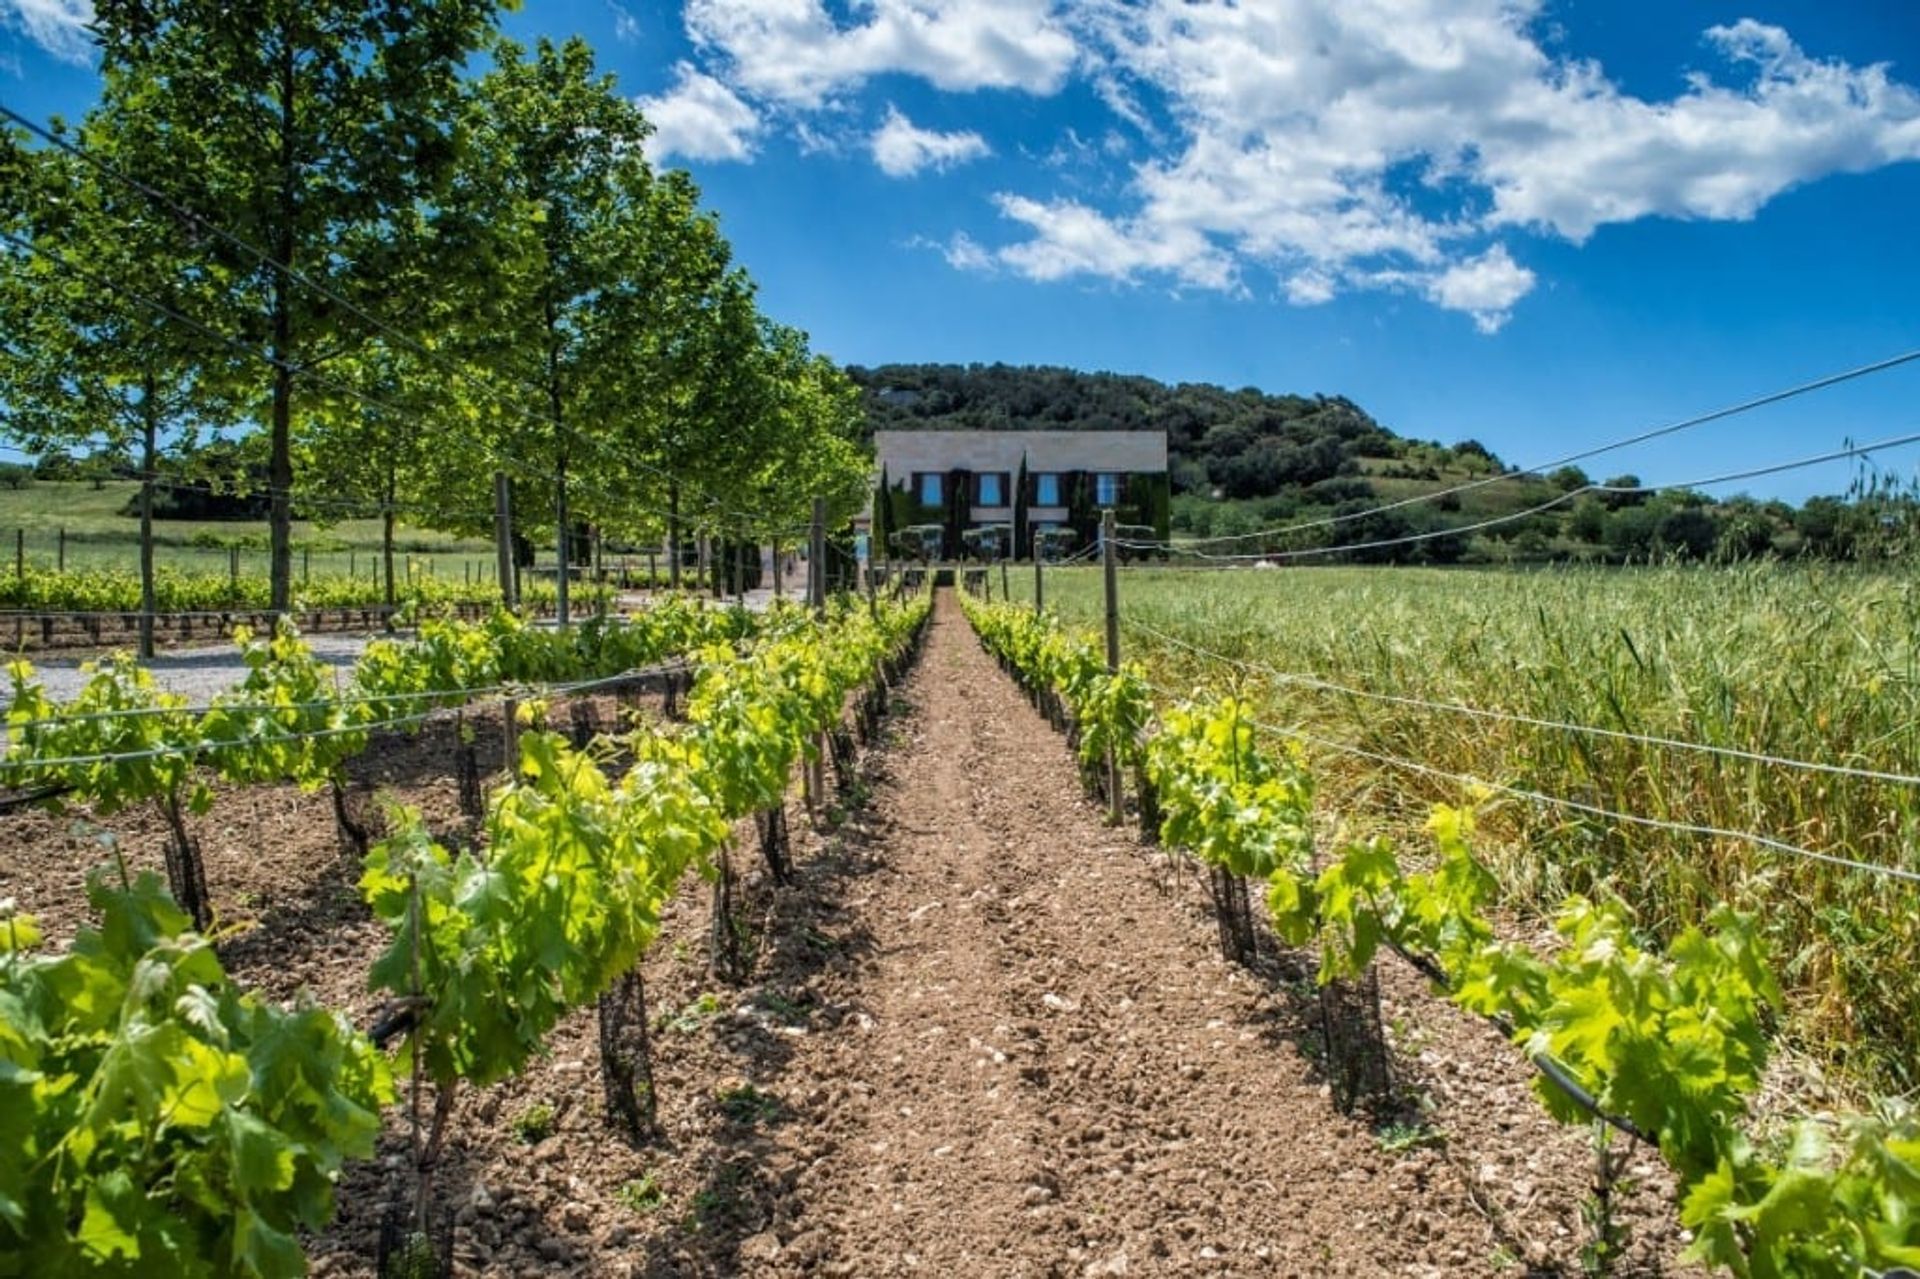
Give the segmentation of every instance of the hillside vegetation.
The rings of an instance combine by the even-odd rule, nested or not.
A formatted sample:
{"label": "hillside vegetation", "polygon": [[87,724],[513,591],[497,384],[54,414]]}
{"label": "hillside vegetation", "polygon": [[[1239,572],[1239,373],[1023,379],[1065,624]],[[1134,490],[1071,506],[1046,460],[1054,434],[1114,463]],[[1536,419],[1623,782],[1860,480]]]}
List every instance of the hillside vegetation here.
{"label": "hillside vegetation", "polygon": [[[1056,430],[1164,430],[1168,435],[1175,539],[1240,536],[1285,525],[1314,523],[1316,527],[1221,545],[1222,553],[1286,552],[1341,546],[1351,561],[1432,563],[1579,560],[1621,563],[1656,559],[1739,560],[1769,555],[1854,561],[1904,553],[1919,522],[1912,498],[1865,475],[1846,497],[1817,497],[1798,508],[1781,501],[1693,492],[1583,492],[1590,485],[1636,490],[1635,475],[1594,476],[1570,466],[1543,475],[1521,474],[1475,439],[1448,444],[1398,435],[1344,396],[1277,394],[1196,383],[1170,385],[1142,376],[1002,365],[891,364],[847,370],[861,389],[868,431],[915,429]],[[1495,477],[1497,481],[1389,512],[1370,508]],[[1489,522],[1494,526],[1455,534],[1447,530]],[[1419,539],[1388,547],[1370,545],[1411,536]]]}

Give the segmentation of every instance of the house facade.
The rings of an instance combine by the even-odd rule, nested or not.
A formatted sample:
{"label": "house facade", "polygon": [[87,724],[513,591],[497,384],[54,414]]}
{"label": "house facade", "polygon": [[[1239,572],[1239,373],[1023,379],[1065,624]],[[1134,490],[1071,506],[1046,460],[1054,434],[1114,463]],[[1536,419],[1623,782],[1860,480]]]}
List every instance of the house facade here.
{"label": "house facade", "polygon": [[928,430],[875,432],[876,479],[870,531],[890,555],[944,559],[1030,557],[1037,537],[1045,554],[1069,553],[1096,542],[1102,511],[1113,508],[1119,525],[1132,527],[1135,536],[1166,541],[1171,527],[1166,433],[1155,431],[1068,431]]}

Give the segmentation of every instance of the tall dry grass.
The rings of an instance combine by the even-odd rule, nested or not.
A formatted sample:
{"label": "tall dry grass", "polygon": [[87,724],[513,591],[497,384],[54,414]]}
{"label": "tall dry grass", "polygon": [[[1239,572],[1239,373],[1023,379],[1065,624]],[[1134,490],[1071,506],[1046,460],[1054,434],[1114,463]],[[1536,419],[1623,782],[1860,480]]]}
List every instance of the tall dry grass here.
{"label": "tall dry grass", "polygon": [[[1813,773],[1679,749],[1402,706],[1277,680],[1149,638],[1157,630],[1225,657],[1378,692],[1883,772],[1920,773],[1920,582],[1890,571],[1757,564],[1731,568],[1488,570],[1328,568],[1210,572],[1128,568],[1121,576],[1125,647],[1170,688],[1233,684],[1258,696],[1270,722],[1444,770],[1638,815],[1755,833],[1868,862],[1920,871],[1920,786]],[[1484,847],[1515,904],[1550,905],[1571,892],[1614,894],[1631,904],[1649,935],[1666,935],[1725,900],[1761,913],[1793,1005],[1786,1031],[1865,1087],[1903,1091],[1920,1085],[1920,892],[1913,885],[1720,839],[1629,826],[1509,799],[1486,812]],[[1324,749],[1314,750],[1323,806],[1348,829],[1389,829],[1414,844],[1427,804],[1462,799],[1460,784]],[[1050,574],[1047,601],[1073,620],[1100,625],[1099,573],[1069,570]]]}

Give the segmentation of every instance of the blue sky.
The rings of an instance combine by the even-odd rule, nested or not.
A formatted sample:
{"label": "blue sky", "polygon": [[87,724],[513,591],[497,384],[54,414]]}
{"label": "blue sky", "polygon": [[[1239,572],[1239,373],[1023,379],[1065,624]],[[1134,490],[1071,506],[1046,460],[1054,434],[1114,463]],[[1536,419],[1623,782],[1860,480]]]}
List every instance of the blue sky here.
{"label": "blue sky", "polygon": [[[1905,0],[1642,3],[1638,0],[692,0],[683,5],[532,0],[506,24],[518,36],[582,34],[657,124],[654,158],[693,170],[775,316],[809,330],[818,348],[841,360],[1043,363],[1351,397],[1397,432],[1451,441],[1472,435],[1522,466],[1920,344],[1920,6]],[[1589,464],[1669,483],[1920,430],[1920,364]],[[81,36],[87,0],[0,0],[0,99],[32,115],[83,112],[94,89]],[[1744,486],[1794,497],[1844,487],[1848,468],[1840,464]],[[1911,474],[1920,448],[1883,458]]]}

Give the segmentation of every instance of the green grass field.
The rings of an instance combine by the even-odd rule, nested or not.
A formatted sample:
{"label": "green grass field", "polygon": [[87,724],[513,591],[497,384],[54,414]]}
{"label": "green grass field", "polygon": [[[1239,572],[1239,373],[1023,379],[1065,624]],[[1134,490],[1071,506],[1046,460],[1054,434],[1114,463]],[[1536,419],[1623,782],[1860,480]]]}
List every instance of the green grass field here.
{"label": "green grass field", "polygon": [[[24,532],[24,555],[29,566],[50,570],[62,563],[61,534],[64,529],[64,565],[71,569],[138,570],[138,519],[124,514],[139,488],[132,481],[110,481],[98,489],[88,482],[41,482],[19,489],[0,489],[0,571],[12,570],[19,532]],[[156,564],[185,572],[221,575],[230,572],[230,547],[238,545],[241,575],[264,577],[268,571],[268,525],[262,521],[156,520]],[[377,583],[382,528],[378,519],[357,519],[326,525],[297,520],[293,528],[295,578],[354,577]],[[494,581],[496,564],[494,545],[486,539],[463,538],[402,523],[396,528],[396,581],[422,576],[453,584]],[[536,562],[552,568],[552,547],[536,547]],[[628,556],[631,573],[643,570],[644,557]],[[607,566],[613,572],[616,556],[608,555]]]}
{"label": "green grass field", "polygon": [[[97,490],[88,482],[42,482],[20,489],[0,489],[0,567],[12,567],[17,530],[24,530],[26,559],[36,567],[53,568],[60,557],[61,530],[65,531],[65,562],[68,567],[135,570],[138,562],[138,519],[122,513],[137,494],[137,483],[113,480]],[[242,574],[266,574],[268,528],[265,522],[162,520],[155,522],[157,563],[184,571],[225,572],[229,567],[229,545],[240,544]],[[381,531],[378,519],[362,519],[325,526],[303,521],[294,525],[295,571],[320,576],[372,576],[379,553]],[[404,558],[411,555],[416,572],[456,581],[493,572],[494,554],[490,542],[401,525],[396,537],[396,579],[406,572]]]}
{"label": "green grass field", "polygon": [[[1466,569],[1320,568],[1200,572],[1130,567],[1120,574],[1123,649],[1167,689],[1238,688],[1258,700],[1268,723],[1428,768],[1657,819],[1754,833],[1857,860],[1920,871],[1920,786],[1787,768],[1776,764],[1381,700],[1384,694],[1760,754],[1903,774],[1920,773],[1920,586],[1907,574],[1761,564],[1734,569]],[[1792,1030],[1817,1055],[1872,1086],[1903,1091],[1920,1084],[1920,989],[1909,968],[1920,934],[1920,893],[1912,885],[1719,838],[1621,825],[1511,797],[1487,801],[1484,847],[1516,905],[1550,905],[1569,892],[1615,894],[1632,905],[1649,934],[1665,936],[1725,901],[1761,913],[1796,1002]],[[1385,830],[1415,848],[1428,804],[1469,798],[1465,783],[1311,744],[1323,812],[1347,831]],[[1098,570],[1050,571],[1046,600],[1071,621],[1098,628],[1103,600]],[[1014,597],[1031,599],[1032,570],[1013,570]],[[1341,685],[1345,692],[1274,676],[1274,671]],[[1238,662],[1197,655],[1153,632]]]}

